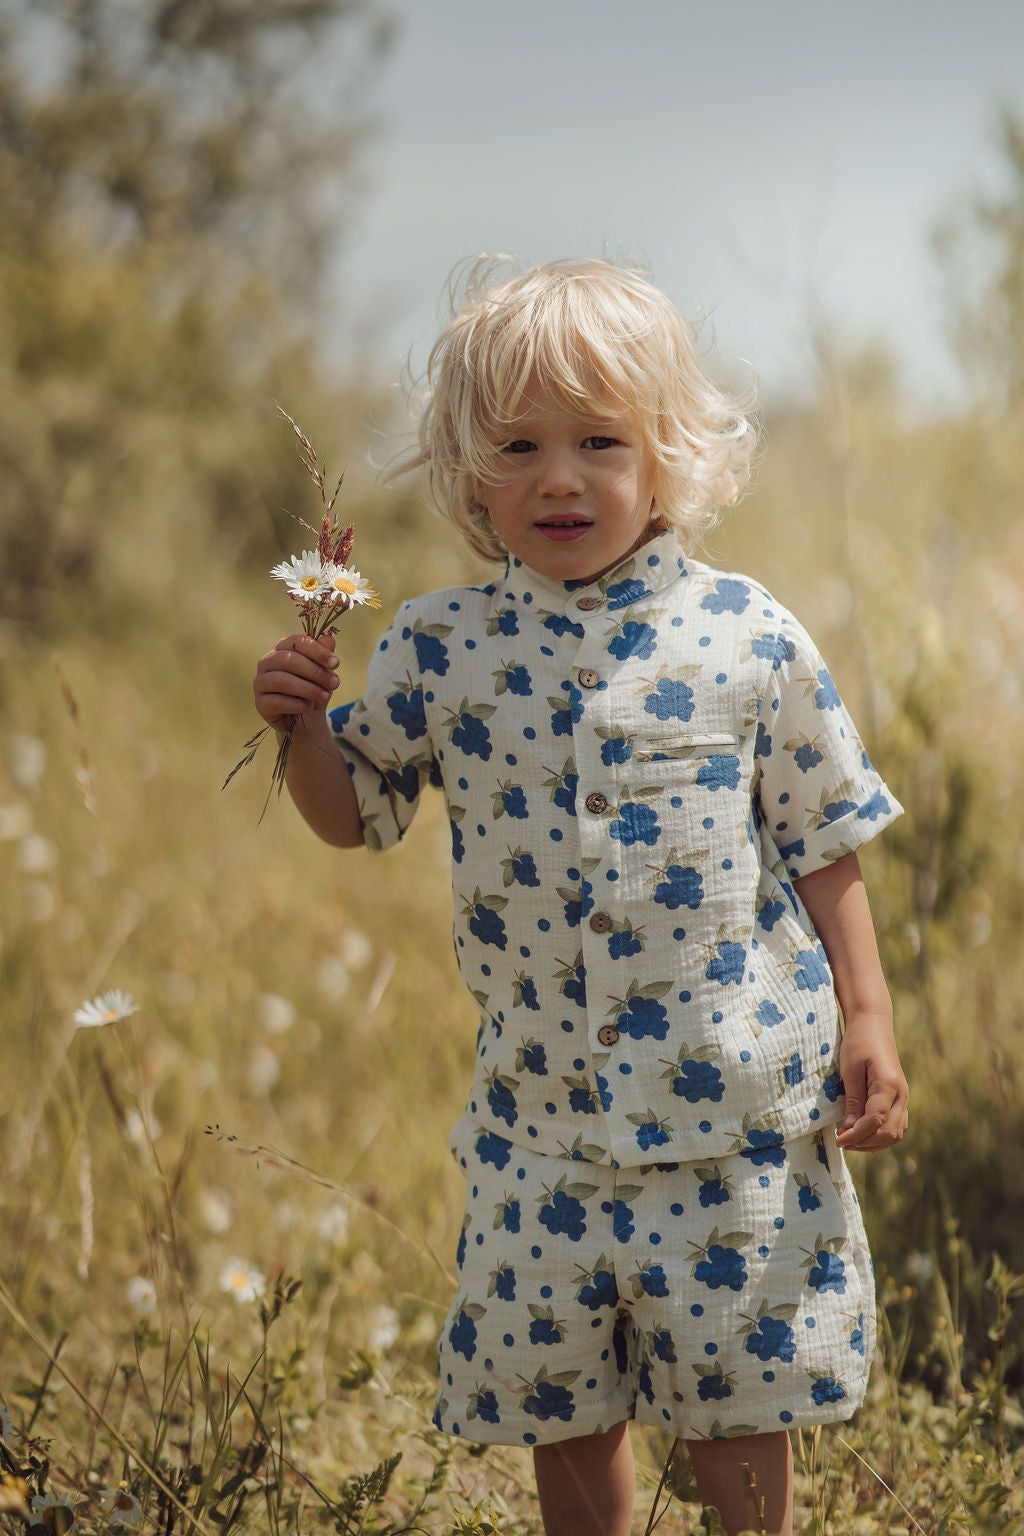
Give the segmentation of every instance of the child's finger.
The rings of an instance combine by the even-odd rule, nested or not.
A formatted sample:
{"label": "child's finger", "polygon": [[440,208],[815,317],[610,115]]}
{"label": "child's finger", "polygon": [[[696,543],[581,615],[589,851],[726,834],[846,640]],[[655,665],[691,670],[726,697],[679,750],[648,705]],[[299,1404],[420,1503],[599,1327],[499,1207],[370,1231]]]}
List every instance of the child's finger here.
{"label": "child's finger", "polygon": [[[836,1139],[842,1150],[879,1150],[892,1146],[903,1138],[907,1124],[906,1100],[897,1088],[878,1087],[870,1093],[861,1113],[857,1113],[859,1106],[848,1107],[847,1117]],[[851,1113],[855,1116],[851,1124]]]}
{"label": "child's finger", "polygon": [[316,640],[306,635],[291,635],[277,641],[266,659],[275,655],[287,659],[288,663],[303,667],[313,666],[336,670],[339,665],[339,658],[334,654],[335,648],[334,636],[328,635]]}

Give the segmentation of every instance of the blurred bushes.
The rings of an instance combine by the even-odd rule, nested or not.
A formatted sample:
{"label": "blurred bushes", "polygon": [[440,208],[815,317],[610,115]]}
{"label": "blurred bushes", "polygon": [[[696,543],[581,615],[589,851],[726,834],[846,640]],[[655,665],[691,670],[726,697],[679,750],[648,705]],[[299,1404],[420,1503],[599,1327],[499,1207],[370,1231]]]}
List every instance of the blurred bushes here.
{"label": "blurred bushes", "polygon": [[224,0],[147,0],[127,8],[110,0],[54,0],[29,8],[10,0],[0,12],[0,427],[0,587],[4,614],[52,635],[64,622],[123,631],[131,616],[196,619],[198,602],[214,603],[227,561],[280,555],[285,490],[295,485],[288,434],[271,432],[273,396],[281,396],[332,454],[353,455],[368,403],[325,383],[315,354],[322,276],[331,234],[352,218],[360,142],[367,130],[366,87],[389,32],[383,13],[367,0],[269,0],[255,7]]}

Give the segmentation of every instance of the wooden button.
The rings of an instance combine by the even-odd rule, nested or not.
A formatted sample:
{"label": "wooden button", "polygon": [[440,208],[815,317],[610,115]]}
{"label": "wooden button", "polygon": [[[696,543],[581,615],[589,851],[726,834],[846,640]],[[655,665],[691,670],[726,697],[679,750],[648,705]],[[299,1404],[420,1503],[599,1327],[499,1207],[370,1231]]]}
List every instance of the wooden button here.
{"label": "wooden button", "polygon": [[582,668],[579,672],[579,679],[580,685],[584,688],[591,689],[597,686],[600,681],[600,675],[596,670],[589,668]]}
{"label": "wooden button", "polygon": [[613,920],[610,914],[604,911],[600,911],[592,914],[589,919],[589,925],[592,930],[597,933],[606,933],[612,928]]}
{"label": "wooden button", "polygon": [[594,596],[585,596],[577,599],[577,607],[582,610],[587,611],[592,611],[601,605],[601,598]]}
{"label": "wooden button", "polygon": [[603,812],[607,809],[608,802],[606,797],[601,792],[593,792],[586,797],[585,804],[587,809],[594,814],[599,814]]}
{"label": "wooden button", "polygon": [[598,1040],[602,1045],[610,1047],[617,1043],[619,1036],[619,1031],[614,1025],[605,1025],[598,1032]]}

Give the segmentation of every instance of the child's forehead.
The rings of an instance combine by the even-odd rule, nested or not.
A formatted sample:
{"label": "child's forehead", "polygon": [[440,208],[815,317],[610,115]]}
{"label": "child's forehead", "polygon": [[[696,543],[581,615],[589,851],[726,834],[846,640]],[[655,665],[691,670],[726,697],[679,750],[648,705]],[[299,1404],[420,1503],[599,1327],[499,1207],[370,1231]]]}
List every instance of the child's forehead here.
{"label": "child's forehead", "polygon": [[518,424],[529,422],[574,425],[594,425],[625,422],[632,419],[632,413],[623,401],[596,381],[586,393],[571,392],[542,376],[532,376],[515,401],[509,401],[509,420]]}

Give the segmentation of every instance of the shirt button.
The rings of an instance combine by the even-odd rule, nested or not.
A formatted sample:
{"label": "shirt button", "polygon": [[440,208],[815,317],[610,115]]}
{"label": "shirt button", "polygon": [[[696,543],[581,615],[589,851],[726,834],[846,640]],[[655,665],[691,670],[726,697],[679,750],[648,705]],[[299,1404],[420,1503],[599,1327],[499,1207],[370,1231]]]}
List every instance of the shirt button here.
{"label": "shirt button", "polygon": [[609,913],[602,911],[598,911],[591,915],[589,919],[589,925],[592,930],[597,933],[606,933],[611,929],[613,921]]}
{"label": "shirt button", "polygon": [[584,596],[577,599],[577,607],[582,610],[587,611],[592,611],[601,605],[601,598],[594,596]]}
{"label": "shirt button", "polygon": [[579,672],[579,681],[581,686],[588,689],[591,689],[597,686],[600,680],[600,675],[596,670],[589,668],[582,668]]}
{"label": "shirt button", "polygon": [[598,1032],[598,1039],[601,1045],[608,1047],[615,1045],[620,1037],[620,1033],[616,1027],[612,1025],[604,1025]]}
{"label": "shirt button", "polygon": [[608,802],[606,797],[601,792],[593,792],[586,797],[585,804],[587,809],[594,814],[599,814],[603,812],[607,809]]}

